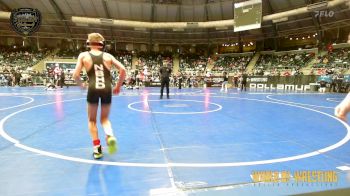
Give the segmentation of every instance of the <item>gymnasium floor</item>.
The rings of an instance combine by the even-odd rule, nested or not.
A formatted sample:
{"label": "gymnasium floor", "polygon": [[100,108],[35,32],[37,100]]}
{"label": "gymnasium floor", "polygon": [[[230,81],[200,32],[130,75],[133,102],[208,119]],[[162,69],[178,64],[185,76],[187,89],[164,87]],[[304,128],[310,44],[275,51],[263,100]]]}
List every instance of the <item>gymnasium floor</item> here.
{"label": "gymnasium floor", "polygon": [[[119,153],[110,156],[107,152],[102,160],[93,160],[91,141],[87,128],[85,91],[75,87],[54,91],[44,91],[42,87],[16,87],[12,88],[0,87],[0,195],[128,195],[277,195],[296,194],[346,188],[350,187],[350,150],[350,127],[333,117],[333,109],[346,94],[293,93],[253,91],[241,92],[231,88],[227,94],[221,92],[219,88],[197,89],[171,89],[171,99],[159,100],[159,88],[149,88],[138,90],[123,90],[122,95],[113,97],[111,119],[119,144]],[[296,183],[292,181],[288,183],[254,183],[251,176],[253,171],[307,171],[335,171],[339,180],[334,183]],[[100,137],[104,139],[104,132],[100,129]]]}

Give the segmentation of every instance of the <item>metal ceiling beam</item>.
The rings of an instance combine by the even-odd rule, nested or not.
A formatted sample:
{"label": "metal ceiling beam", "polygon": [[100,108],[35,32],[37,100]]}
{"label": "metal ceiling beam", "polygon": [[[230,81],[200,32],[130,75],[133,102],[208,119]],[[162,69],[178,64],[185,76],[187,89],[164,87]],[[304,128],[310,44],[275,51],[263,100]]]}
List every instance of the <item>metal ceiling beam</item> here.
{"label": "metal ceiling beam", "polygon": [[108,0],[101,0],[103,5],[104,9],[105,12],[107,17],[110,18],[111,18],[111,17],[110,13],[108,9],[107,2],[106,1]]}
{"label": "metal ceiling beam", "polygon": [[182,6],[182,1],[180,0],[178,2],[178,22],[181,22],[182,20],[182,8],[181,10]]}
{"label": "metal ceiling beam", "polygon": [[[287,4],[288,2],[288,7],[293,8],[294,7],[291,2],[291,0],[286,0]],[[303,25],[300,24],[302,23],[296,23],[297,27],[299,28],[303,26]],[[295,1],[296,0],[294,0],[294,1]]]}
{"label": "metal ceiling beam", "polygon": [[[207,34],[206,32],[207,40],[207,47],[208,57],[210,56],[209,52],[210,44],[210,32],[208,28],[207,30]],[[205,13],[206,21],[209,21],[209,15],[208,6],[209,0],[206,0],[205,9]]]}
{"label": "metal ceiling beam", "polygon": [[[149,42],[146,40],[137,40],[129,38],[125,38],[118,40],[118,43],[130,43],[130,42],[143,44],[147,44]],[[198,44],[203,43],[204,40],[197,39],[195,40],[190,39],[183,41],[186,42],[188,44]],[[64,39],[67,37],[63,36],[61,37],[53,36],[55,37],[49,36],[41,36],[41,38],[46,39],[44,38],[51,39]],[[178,42],[177,42],[173,40],[163,40],[165,41],[160,43],[165,44],[178,45]],[[0,37],[22,37],[19,35],[14,34],[12,35],[4,35],[0,33]],[[223,41],[222,37],[221,39],[217,39],[213,40],[213,43],[218,44],[223,42]],[[74,39],[83,41],[86,39],[79,38],[74,38]],[[28,37],[36,38],[37,37],[31,36]],[[232,39],[234,39],[233,37]]]}
{"label": "metal ceiling beam", "polygon": [[[106,3],[107,0],[101,0],[103,5],[104,10],[108,19],[111,19],[111,16],[107,5],[107,1]],[[112,25],[109,29],[112,37],[115,37],[113,32],[113,28]]]}
{"label": "metal ceiling beam", "polygon": [[220,10],[221,14],[221,20],[224,20],[224,16],[223,11],[224,13],[223,9],[222,0],[220,0],[220,8],[221,12]]}
{"label": "metal ceiling beam", "polygon": [[66,34],[70,37],[68,38],[72,38],[71,31],[68,24],[67,20],[64,15],[63,13],[55,1],[56,0],[49,0],[50,3],[53,7],[57,15],[61,20],[62,21],[64,22],[64,26]]}
{"label": "metal ceiling beam", "polygon": [[[102,27],[104,26],[98,27],[93,27],[75,26],[71,26],[70,29],[85,29],[90,28],[88,29],[104,30],[108,30],[108,27]],[[342,19],[344,20],[333,21],[328,23],[324,23],[321,25],[322,27],[328,25],[336,24],[342,22],[349,22],[350,20],[350,19]],[[47,24],[43,24],[40,26],[45,27],[50,27],[63,28],[64,30],[64,25]],[[117,29],[117,32],[124,32],[127,34],[129,34],[135,32],[135,30],[131,29]],[[212,31],[209,33],[232,33],[233,31],[233,29],[228,29],[230,30]],[[300,19],[295,21],[291,21],[280,23],[283,24],[287,24],[297,22],[301,22],[307,19]],[[202,31],[204,32],[183,32],[180,34],[199,34],[206,33],[206,31]],[[157,34],[175,34],[177,35],[181,33],[176,32],[157,32]],[[263,28],[267,28],[272,27],[272,25],[268,25],[266,24],[261,27]],[[8,25],[8,23],[6,22],[1,22],[0,20],[0,25]],[[310,26],[309,26],[305,28],[310,28]],[[139,31],[139,33],[142,33],[142,31]],[[310,20],[311,20],[311,18],[307,18]],[[145,32],[143,33],[147,33],[149,32]]]}
{"label": "metal ceiling beam", "polygon": [[151,0],[151,5],[152,3],[151,8],[151,22],[154,22],[155,20],[155,0]]}
{"label": "metal ceiling beam", "polygon": [[[320,24],[319,19],[315,17],[315,13],[314,12],[310,12],[309,16],[310,15],[311,16],[313,23],[316,28],[317,32],[317,36],[318,40],[321,40],[322,39],[322,35],[321,34],[322,28]],[[314,3],[314,1],[312,0],[304,0],[306,5]]]}
{"label": "metal ceiling beam", "polygon": [[[151,22],[154,22],[155,18],[155,0],[151,0]],[[153,31],[154,30],[150,29],[149,44],[149,51],[153,51]]]}
{"label": "metal ceiling beam", "polygon": [[209,0],[206,0],[205,9],[205,15],[206,21],[209,21],[209,13],[208,8]]}
{"label": "metal ceiling beam", "polygon": [[[278,37],[278,29],[276,24],[271,21],[273,32],[273,36],[276,37],[274,40],[274,46],[275,48],[273,49],[277,50],[278,46],[277,40],[276,38]],[[270,2],[270,0],[267,0],[267,4],[268,12],[271,14],[275,13],[274,12],[274,10]]]}
{"label": "metal ceiling beam", "polygon": [[[30,38],[37,38],[37,36],[41,38],[51,38],[64,39],[66,38],[65,33],[58,34],[47,32],[42,32],[38,35],[32,36],[27,36]],[[118,41],[118,42],[137,43],[143,43],[147,44],[148,42],[147,38],[143,38],[125,37],[121,37]],[[225,36],[227,37],[211,38],[211,42],[214,44],[218,44],[223,43],[229,39],[235,40],[238,38],[234,36]],[[21,36],[13,33],[12,31],[0,30],[0,37],[21,37]],[[184,38],[184,43],[191,44],[205,43],[206,39],[196,39],[186,38],[185,40]],[[168,39],[164,38],[160,38],[156,40],[161,44],[170,44],[172,43],[176,45],[179,42],[176,40]],[[286,31],[285,33],[283,32],[280,33],[280,37],[288,36],[293,35],[300,35],[299,31],[294,33],[295,32]],[[73,34],[73,39],[76,40],[86,40],[82,38],[86,35],[84,34]],[[261,40],[261,36],[253,36],[253,35],[246,38]],[[335,27],[327,28],[325,26],[324,30],[329,30],[338,28],[339,27]],[[345,24],[340,27],[349,27],[350,23],[346,25]],[[264,36],[267,38],[273,38],[275,37],[268,36]],[[313,33],[310,30],[309,34]]]}
{"label": "metal ceiling beam", "polygon": [[0,6],[1,10],[7,11],[11,11],[12,9],[5,3],[1,0],[0,1]]}

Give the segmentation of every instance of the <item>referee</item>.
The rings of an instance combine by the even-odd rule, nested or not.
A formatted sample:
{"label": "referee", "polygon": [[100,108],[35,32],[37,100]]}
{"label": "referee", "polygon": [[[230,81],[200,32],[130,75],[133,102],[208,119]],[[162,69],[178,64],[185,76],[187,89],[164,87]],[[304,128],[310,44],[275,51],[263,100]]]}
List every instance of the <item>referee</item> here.
{"label": "referee", "polygon": [[242,77],[241,90],[242,91],[243,91],[243,87],[245,92],[246,91],[247,81],[248,75],[244,72],[242,72],[242,76],[240,77]]}
{"label": "referee", "polygon": [[164,66],[160,68],[161,85],[160,98],[161,100],[163,97],[163,90],[165,85],[166,87],[167,92],[167,96],[168,100],[170,98],[169,95],[169,88],[170,76],[172,69],[171,71],[171,67],[170,69],[169,66],[164,65]]}

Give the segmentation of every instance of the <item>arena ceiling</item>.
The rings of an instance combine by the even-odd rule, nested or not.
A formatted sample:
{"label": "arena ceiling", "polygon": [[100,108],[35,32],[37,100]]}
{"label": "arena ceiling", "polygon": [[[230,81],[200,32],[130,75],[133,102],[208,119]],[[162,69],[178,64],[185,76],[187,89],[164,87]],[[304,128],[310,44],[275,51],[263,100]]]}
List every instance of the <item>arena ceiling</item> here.
{"label": "arena ceiling", "polygon": [[[289,17],[287,22],[274,23],[270,21],[263,22],[261,29],[246,31],[238,33],[233,32],[233,27],[226,29],[217,29],[213,28],[205,29],[189,29],[184,31],[178,32],[172,30],[156,29],[158,30],[140,29],[94,25],[78,25],[71,20],[71,16],[80,16],[98,18],[106,18],[137,21],[156,22],[196,22],[211,21],[233,19],[233,3],[240,2],[244,0],[134,0],[130,1],[124,0],[0,0],[0,11],[11,11],[12,9],[25,7],[36,8],[41,11],[43,19],[39,32],[35,33],[33,36],[72,39],[85,39],[87,33],[94,32],[99,32],[106,36],[108,40],[114,40],[122,42],[149,43],[151,39],[154,43],[192,44],[201,43],[223,43],[236,40],[240,37],[247,40],[256,40],[277,37],[282,37],[304,33],[314,33],[319,31],[332,29],[345,28],[350,26],[350,11],[348,6],[344,5],[334,7],[330,10],[336,14],[332,17],[315,18],[312,12]],[[263,16],[306,6],[306,5],[322,1],[320,0],[263,0]],[[0,19],[0,36],[15,35],[10,26],[8,20]]]}

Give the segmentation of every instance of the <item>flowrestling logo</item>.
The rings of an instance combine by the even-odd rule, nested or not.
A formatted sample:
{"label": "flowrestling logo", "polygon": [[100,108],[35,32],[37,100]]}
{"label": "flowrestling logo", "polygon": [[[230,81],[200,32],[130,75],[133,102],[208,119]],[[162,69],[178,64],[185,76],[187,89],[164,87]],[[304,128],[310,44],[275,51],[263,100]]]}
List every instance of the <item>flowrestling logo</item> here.
{"label": "flowrestling logo", "polygon": [[10,20],[12,28],[19,34],[23,36],[27,36],[32,34],[38,30],[40,26],[41,22],[41,14],[39,10],[38,9],[28,8],[17,8],[19,9],[14,9],[11,13]]}
{"label": "flowrestling logo", "polygon": [[267,170],[265,171],[254,171],[251,173],[251,177],[254,183],[291,183],[294,187],[294,183],[296,185],[305,183],[309,184],[310,183],[314,184],[325,183],[329,184],[333,183],[335,184],[338,182],[339,178],[338,174],[336,171],[332,170],[309,170],[287,171],[277,171]]}
{"label": "flowrestling logo", "polygon": [[324,17],[329,18],[334,17],[335,13],[335,12],[331,10],[332,11],[325,10],[322,10],[318,11],[314,11],[316,19],[318,17],[322,18],[320,17]]}

